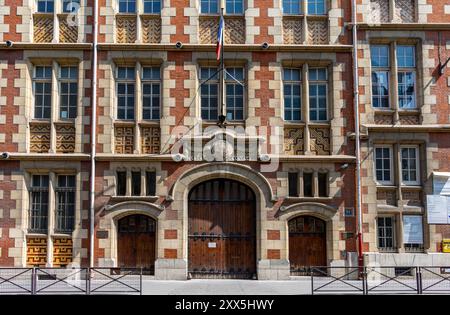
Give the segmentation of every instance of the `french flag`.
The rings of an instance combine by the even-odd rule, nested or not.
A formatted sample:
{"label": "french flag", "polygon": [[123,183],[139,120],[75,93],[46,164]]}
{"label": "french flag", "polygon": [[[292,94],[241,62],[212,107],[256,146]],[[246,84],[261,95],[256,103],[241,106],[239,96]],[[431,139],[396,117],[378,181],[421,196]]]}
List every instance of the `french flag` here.
{"label": "french flag", "polygon": [[217,45],[216,50],[217,60],[220,60],[221,56],[221,51],[223,48],[223,41],[224,25],[224,21],[223,16],[221,16],[219,24],[218,34],[217,39]]}

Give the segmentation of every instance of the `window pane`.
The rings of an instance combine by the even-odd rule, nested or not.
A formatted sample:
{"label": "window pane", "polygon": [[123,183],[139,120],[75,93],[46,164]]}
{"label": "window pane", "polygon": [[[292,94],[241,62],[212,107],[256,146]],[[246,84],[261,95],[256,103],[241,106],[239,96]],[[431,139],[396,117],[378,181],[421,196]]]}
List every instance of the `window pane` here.
{"label": "window pane", "polygon": [[298,196],[298,181],[299,181],[298,177],[298,173],[294,172],[289,172],[291,173],[288,173],[289,194],[289,196]]}
{"label": "window pane", "polygon": [[312,197],[313,195],[313,174],[311,173],[303,173],[303,178],[304,192],[304,196],[307,197]]}
{"label": "window pane", "polygon": [[371,66],[374,67],[389,67],[389,46],[387,45],[377,45],[375,46],[371,46],[370,50],[371,54]]}

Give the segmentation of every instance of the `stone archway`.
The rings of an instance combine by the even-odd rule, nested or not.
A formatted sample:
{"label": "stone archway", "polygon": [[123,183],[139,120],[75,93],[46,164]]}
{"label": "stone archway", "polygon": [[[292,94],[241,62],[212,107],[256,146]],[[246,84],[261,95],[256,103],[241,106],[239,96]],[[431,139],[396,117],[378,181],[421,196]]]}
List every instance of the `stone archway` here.
{"label": "stone archway", "polygon": [[98,228],[96,237],[100,248],[104,253],[104,257],[100,258],[98,262],[99,266],[112,267],[119,267],[118,250],[118,237],[119,221],[124,218],[134,215],[140,215],[148,217],[155,221],[155,248],[157,248],[162,232],[158,223],[158,219],[163,209],[158,205],[143,201],[127,201],[105,206],[101,212],[102,216],[98,218]]}
{"label": "stone archway", "polygon": [[[337,209],[321,203],[313,202],[304,202],[295,204],[281,208],[278,215],[279,219],[286,222],[287,255],[294,260],[290,265],[291,272],[294,269],[301,273],[300,269],[295,267],[297,263],[313,265],[322,264],[329,265],[332,260],[339,259],[338,255],[339,249],[337,248],[335,240],[339,240],[338,223]],[[291,239],[296,233],[300,233],[296,236],[301,238],[297,241],[303,241],[302,236],[311,237],[311,240],[304,240],[308,243],[315,242],[316,249],[310,249],[311,255],[320,256],[319,259],[297,259],[300,253],[291,253],[291,250],[297,251],[302,250],[300,244],[293,244]],[[317,222],[324,225],[324,229],[318,227],[316,232],[316,227],[310,229],[309,226],[305,232],[299,227],[294,231],[289,226],[289,222],[294,222],[297,218],[301,218]],[[306,251],[305,255],[309,254]],[[294,271],[293,275],[297,274]]]}
{"label": "stone archway", "polygon": [[[161,279],[186,279],[188,267],[188,207],[189,191],[198,184],[205,181],[219,178],[233,180],[246,185],[255,193],[256,215],[256,245],[257,279],[289,279],[289,266],[287,260],[284,255],[276,259],[269,257],[267,243],[267,237],[262,237],[262,233],[267,233],[267,230],[262,230],[262,228],[274,223],[268,219],[268,214],[272,211],[276,199],[269,181],[261,174],[254,170],[251,166],[230,162],[217,163],[203,164],[189,169],[179,176],[177,180],[169,190],[169,194],[168,199],[171,200],[170,210],[177,215],[179,222],[176,222],[177,228],[181,230],[180,237],[176,250],[177,257],[159,257],[156,263],[156,278]],[[176,225],[172,224],[172,228]],[[280,240],[277,244],[281,244]]]}

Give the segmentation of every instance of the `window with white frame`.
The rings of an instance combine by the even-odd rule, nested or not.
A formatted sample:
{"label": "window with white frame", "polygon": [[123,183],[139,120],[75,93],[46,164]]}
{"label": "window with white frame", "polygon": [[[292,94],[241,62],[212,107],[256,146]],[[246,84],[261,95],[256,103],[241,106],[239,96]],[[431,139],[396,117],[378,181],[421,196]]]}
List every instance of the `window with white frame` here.
{"label": "window with white frame", "polygon": [[54,0],[37,0],[37,12],[42,13],[53,13],[54,11]]}
{"label": "window with white frame", "polygon": [[119,0],[119,12],[122,13],[135,13],[136,11],[136,0]]}
{"label": "window with white frame", "polygon": [[326,14],[326,5],[325,0],[308,0],[308,14],[311,15],[322,15]]}
{"label": "window with white frame", "polygon": [[67,13],[76,12],[80,7],[80,0],[63,0],[62,7],[62,11],[63,13]]}
{"label": "window with white frame", "polygon": [[419,175],[419,161],[418,146],[403,146],[400,148],[401,152],[401,163],[402,183],[406,185],[418,185],[420,180]]}
{"label": "window with white frame", "polygon": [[242,84],[244,80],[244,68],[238,67],[233,68],[227,68],[225,75],[225,82],[226,104],[226,112],[227,120],[231,121],[236,120],[244,120],[244,89]]}
{"label": "window with white frame", "polygon": [[397,51],[398,83],[398,96],[399,108],[403,108],[407,109],[416,108],[416,94],[415,53],[415,46],[407,45],[397,45]]}
{"label": "window with white frame", "polygon": [[287,68],[283,70],[283,82],[284,104],[284,119],[287,121],[301,121],[301,73],[300,69]]}
{"label": "window with white frame", "polygon": [[297,15],[301,13],[301,1],[299,0],[283,0],[282,4],[282,8],[283,14],[288,15]]}
{"label": "window with white frame", "polygon": [[52,81],[52,66],[36,66],[34,69],[33,86],[34,84],[34,118],[41,119],[49,119],[51,116],[51,111]]}
{"label": "window with white frame", "polygon": [[389,66],[390,68],[389,59],[389,45],[374,45],[370,47],[371,55],[372,79],[372,106],[376,108],[389,108]]}
{"label": "window with white frame", "polygon": [[378,242],[378,248],[381,250],[395,250],[396,247],[395,242],[395,220],[394,216],[381,216],[377,218],[377,228],[378,236],[377,234]]}
{"label": "window with white frame", "polygon": [[244,12],[244,7],[243,0],[226,0],[225,12],[228,14],[243,14]]}
{"label": "window with white frame", "polygon": [[161,12],[161,0],[143,0],[144,8],[144,13],[149,14],[160,14]]}
{"label": "window with white frame", "polygon": [[59,76],[60,96],[60,119],[69,119],[76,118],[77,114],[78,92],[78,68],[75,66],[60,66]]}
{"label": "window with white frame", "polygon": [[48,225],[48,221],[49,181],[49,175],[32,175],[32,180],[30,190],[30,199],[29,222],[29,233],[47,233]]}
{"label": "window with white frame", "polygon": [[200,0],[200,12],[203,14],[215,14],[219,13],[219,0]]}
{"label": "window with white frame", "polygon": [[388,146],[376,146],[375,149],[375,167],[376,179],[378,183],[385,184],[393,184],[392,168],[393,162],[392,164],[393,159],[392,154],[392,147]]}
{"label": "window with white frame", "polygon": [[323,121],[327,120],[327,68],[309,68],[309,111],[311,121]]}
{"label": "window with white frame", "polygon": [[160,112],[161,90],[161,72],[159,67],[144,67],[142,73],[142,107],[143,113],[142,117],[146,120],[160,120]]}
{"label": "window with white frame", "polygon": [[201,91],[201,118],[207,120],[214,120],[218,119],[218,91],[219,85],[217,68],[209,67],[203,67],[200,69]]}
{"label": "window with white frame", "polygon": [[56,210],[55,231],[59,233],[70,233],[74,230],[75,210],[75,205],[76,183],[74,175],[58,175],[57,180],[57,187],[55,188],[56,198]]}
{"label": "window with white frame", "polygon": [[134,112],[135,110],[135,67],[118,67],[117,72],[117,119],[132,120],[135,116]]}

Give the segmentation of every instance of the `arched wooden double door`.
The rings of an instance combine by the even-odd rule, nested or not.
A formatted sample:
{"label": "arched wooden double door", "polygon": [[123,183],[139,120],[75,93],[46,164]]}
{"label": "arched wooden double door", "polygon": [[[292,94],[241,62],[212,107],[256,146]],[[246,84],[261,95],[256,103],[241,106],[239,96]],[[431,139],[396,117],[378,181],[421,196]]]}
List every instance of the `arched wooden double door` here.
{"label": "arched wooden double door", "polygon": [[142,268],[147,273],[154,273],[155,258],[156,252],[156,221],[152,218],[148,216],[139,214],[135,214],[124,217],[118,221],[118,267],[135,267]]}
{"label": "arched wooden double door", "polygon": [[250,188],[239,182],[227,179],[214,179],[202,183],[194,187],[189,194],[188,227],[188,269],[191,277],[196,278],[253,278],[256,274],[256,202],[254,193]]}
{"label": "arched wooden double door", "polygon": [[288,222],[289,234],[289,258],[292,275],[302,275],[309,272],[309,268],[312,266],[327,266],[326,245],[326,225],[324,221],[318,218],[311,216],[300,216],[292,219]]}

